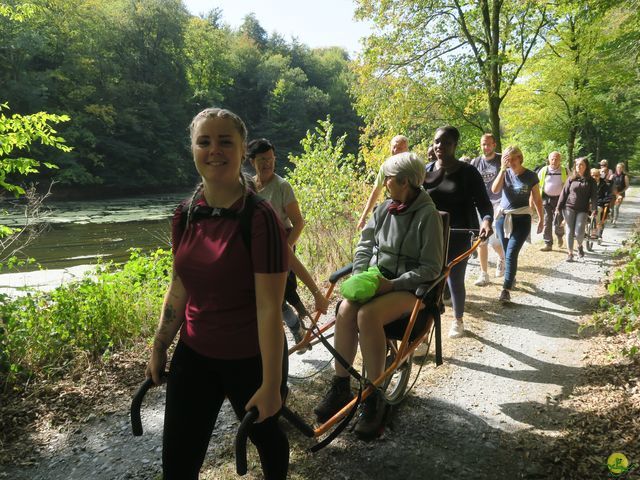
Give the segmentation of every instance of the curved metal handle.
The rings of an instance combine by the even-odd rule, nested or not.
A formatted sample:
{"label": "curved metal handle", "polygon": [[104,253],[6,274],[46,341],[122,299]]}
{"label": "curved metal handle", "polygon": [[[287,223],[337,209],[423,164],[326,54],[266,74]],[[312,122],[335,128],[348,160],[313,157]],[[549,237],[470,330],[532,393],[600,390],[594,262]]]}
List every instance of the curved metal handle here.
{"label": "curved metal handle", "polygon": [[242,476],[246,474],[247,470],[247,439],[249,432],[249,430],[253,424],[259,417],[259,412],[256,407],[252,407],[245,415],[237,431],[235,442],[236,462],[236,471],[238,475]]}
{"label": "curved metal handle", "polygon": [[[140,413],[142,401],[147,391],[154,385],[153,378],[147,378],[141,385],[134,396],[131,403],[130,412],[132,431],[134,436],[141,436],[143,433],[143,429],[141,419],[141,413]],[[162,372],[162,378],[166,378],[168,374],[167,372]]]}

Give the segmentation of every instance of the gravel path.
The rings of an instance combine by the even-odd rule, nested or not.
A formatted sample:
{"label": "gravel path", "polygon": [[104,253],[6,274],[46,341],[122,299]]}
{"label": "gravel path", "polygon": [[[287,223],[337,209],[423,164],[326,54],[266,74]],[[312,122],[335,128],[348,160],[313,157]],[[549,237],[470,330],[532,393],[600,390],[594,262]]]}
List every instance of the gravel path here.
{"label": "gravel path", "polygon": [[[309,463],[317,464],[326,478],[367,479],[485,479],[550,478],[545,466],[533,461],[514,433],[525,433],[531,440],[540,442],[559,434],[562,418],[539,414],[544,407],[569,394],[579,381],[589,340],[577,332],[581,316],[589,314],[601,289],[600,282],[613,265],[612,254],[629,234],[640,215],[638,188],[634,186],[628,194],[622,210],[618,228],[606,227],[603,244],[574,264],[564,262],[565,254],[558,251],[541,253],[539,237],[526,248],[511,306],[503,306],[498,303],[499,284],[494,278],[492,286],[479,288],[472,285],[478,273],[477,260],[472,261],[467,274],[468,292],[467,336],[458,340],[444,339],[445,364],[437,368],[426,368],[410,397],[395,411],[384,437],[373,443],[359,443],[351,433],[343,434],[333,445],[318,453],[292,456],[291,477],[301,478]],[[154,389],[147,396],[143,410],[144,436],[137,438],[131,436],[127,412],[92,417],[70,431],[58,433],[36,460],[20,466],[0,467],[0,478],[64,480],[92,478],[98,480],[159,478],[163,389]],[[304,376],[326,362],[329,354],[317,347],[303,356],[292,355],[291,373]],[[227,441],[237,424],[226,403],[211,443],[213,449],[219,439]],[[449,310],[444,317],[445,333],[451,320]],[[292,432],[292,443],[307,441]]]}

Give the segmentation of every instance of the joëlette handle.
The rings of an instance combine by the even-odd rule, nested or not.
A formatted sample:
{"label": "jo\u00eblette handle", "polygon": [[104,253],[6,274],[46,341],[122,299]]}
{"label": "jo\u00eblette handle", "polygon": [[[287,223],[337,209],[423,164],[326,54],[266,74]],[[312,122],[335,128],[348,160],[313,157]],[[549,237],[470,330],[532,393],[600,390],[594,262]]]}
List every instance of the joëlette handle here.
{"label": "jo\u00eblette handle", "polygon": [[[143,433],[143,429],[141,419],[141,407],[142,401],[146,393],[154,385],[153,378],[147,378],[141,385],[134,396],[131,403],[130,413],[132,430],[134,436],[141,436]],[[162,372],[162,378],[166,378],[168,374],[167,372]]]}
{"label": "jo\u00eblette handle", "polygon": [[256,407],[252,407],[245,415],[238,429],[235,441],[236,463],[236,471],[238,475],[243,476],[247,471],[247,440],[250,428],[259,416],[259,412]]}

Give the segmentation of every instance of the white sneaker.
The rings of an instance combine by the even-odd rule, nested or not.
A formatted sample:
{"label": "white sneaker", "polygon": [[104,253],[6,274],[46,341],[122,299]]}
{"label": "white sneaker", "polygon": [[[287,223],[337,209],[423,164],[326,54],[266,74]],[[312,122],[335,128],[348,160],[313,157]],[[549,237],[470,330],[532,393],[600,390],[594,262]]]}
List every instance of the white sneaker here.
{"label": "white sneaker", "polygon": [[449,331],[449,338],[458,338],[464,336],[465,331],[464,326],[464,324],[462,320],[458,320],[456,319],[452,324]]}
{"label": "white sneaker", "polygon": [[504,276],[505,270],[505,259],[503,258],[499,258],[497,263],[495,275],[497,278],[502,277]]}
{"label": "white sneaker", "polygon": [[490,284],[490,279],[488,273],[484,272],[481,272],[478,278],[474,283],[477,286],[485,286]]}

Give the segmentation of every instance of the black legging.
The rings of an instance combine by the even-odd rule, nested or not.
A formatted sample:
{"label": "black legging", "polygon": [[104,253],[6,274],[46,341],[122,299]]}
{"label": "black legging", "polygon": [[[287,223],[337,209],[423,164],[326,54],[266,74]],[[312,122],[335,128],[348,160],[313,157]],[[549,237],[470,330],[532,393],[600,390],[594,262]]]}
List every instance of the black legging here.
{"label": "black legging", "polygon": [[[226,396],[239,419],[245,415],[245,405],[261,384],[262,375],[261,356],[237,360],[222,360],[205,357],[195,352],[180,341],[173,356],[167,386],[163,441],[163,468],[164,480],[197,480],[218,414]],[[285,480],[287,475],[289,459],[289,446],[287,437],[278,425],[277,415],[254,425],[249,436],[258,449],[265,480]]]}
{"label": "black legging", "polygon": [[[451,269],[447,282],[449,287],[454,315],[456,319],[461,319],[464,313],[466,297],[465,280],[465,276],[468,258],[465,258]],[[456,232],[452,232],[450,236],[448,249],[447,262],[451,261],[469,249],[471,245],[470,237],[468,233]]]}

